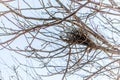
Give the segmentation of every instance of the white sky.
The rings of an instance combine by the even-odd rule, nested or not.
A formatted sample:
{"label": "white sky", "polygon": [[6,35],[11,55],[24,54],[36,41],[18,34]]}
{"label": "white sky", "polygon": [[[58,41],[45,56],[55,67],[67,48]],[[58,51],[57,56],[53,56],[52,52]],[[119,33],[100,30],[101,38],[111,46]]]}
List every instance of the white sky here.
{"label": "white sky", "polygon": [[[9,51],[4,49],[5,50],[0,50],[0,69],[2,73],[3,80],[10,80],[9,77],[10,77],[12,73],[14,74],[14,72],[11,71],[13,70],[7,69],[9,68],[5,65],[9,65],[9,67],[13,68],[13,66],[16,67],[18,66],[16,65],[17,63],[15,58],[17,58],[17,60],[24,64],[28,64],[32,65],[33,64],[37,65],[37,63],[31,63],[30,64],[31,60],[24,58],[24,57],[14,53],[14,52]],[[23,0],[17,0],[9,3],[11,4],[11,5],[15,7],[18,7],[18,1],[19,3],[19,7],[26,7],[26,5],[21,1]],[[34,7],[38,7],[39,5],[38,0],[24,0],[26,1],[33,5]],[[62,77],[59,75],[57,76],[43,79],[46,80],[58,80]],[[21,71],[21,74],[24,75],[24,80],[29,80],[29,78],[26,73],[25,73]],[[40,16],[38,15],[39,13],[38,11],[37,14],[33,13],[32,14],[32,10],[31,13],[26,12],[22,14],[33,15],[34,14],[34,16]],[[19,38],[19,42],[18,40],[15,44],[21,46],[23,45],[23,41],[21,45],[20,41],[21,43],[22,39],[23,38]],[[0,11],[4,11],[6,8],[5,9],[1,3],[0,5]],[[71,80],[72,80],[76,79],[77,80],[77,78],[78,77],[73,76],[75,77],[70,77]],[[12,24],[5,24],[6,26],[13,27]],[[4,21],[3,18],[0,18],[0,22],[2,21]],[[117,4],[120,4],[120,1],[118,0],[115,1],[119,3]],[[43,71],[45,70],[41,71],[41,73],[46,71]],[[2,24],[0,23],[0,27]],[[103,78],[106,80],[108,79]],[[44,14],[43,18],[45,16]],[[14,78],[13,80],[15,80]]]}

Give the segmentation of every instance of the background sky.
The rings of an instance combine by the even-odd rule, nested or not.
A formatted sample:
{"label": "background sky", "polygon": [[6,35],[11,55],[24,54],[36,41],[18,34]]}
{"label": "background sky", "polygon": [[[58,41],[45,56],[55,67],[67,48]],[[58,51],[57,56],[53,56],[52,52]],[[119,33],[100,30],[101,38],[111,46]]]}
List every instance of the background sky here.
{"label": "background sky", "polygon": [[[17,80],[11,75],[13,74],[14,76],[15,72],[13,72],[13,69],[16,69],[19,68],[20,65],[20,63],[33,66],[33,65],[35,66],[39,66],[39,62],[36,61],[29,58],[27,58],[18,54],[15,53],[15,52],[4,49],[0,50],[0,69],[2,77],[3,80]],[[27,68],[23,66],[21,67],[20,68],[21,69],[18,69],[18,71],[23,78],[25,79],[22,80],[30,80],[30,79],[32,80],[27,73],[24,72],[27,71],[28,71],[32,73],[33,71],[28,68]],[[14,1],[7,3],[13,6],[11,7],[22,8],[28,7],[23,1],[23,0],[14,0]],[[41,11],[36,11],[36,13],[32,11],[23,11],[22,14],[27,15],[38,17],[40,16],[41,17],[47,17],[44,12],[42,13],[39,12]],[[3,27],[3,22],[4,24],[4,25],[10,28],[14,28],[12,27],[16,28],[16,27],[3,17],[0,17],[0,27]],[[21,37],[16,40],[18,41],[14,41],[13,45],[12,43],[13,47],[21,46],[21,48],[23,48],[22,46],[26,44],[27,43],[23,40],[26,40],[22,37]],[[40,0],[24,0],[25,1],[30,4],[31,4],[32,7],[36,7],[40,6],[38,1]],[[61,79],[62,75],[58,75],[56,76],[42,79],[45,80],[57,80]],[[5,8],[3,4],[0,3],[0,12],[7,10],[7,8]],[[98,30],[104,35],[105,34],[109,36],[110,36],[112,35],[107,32],[103,32],[102,28]],[[69,80],[73,80],[75,79],[77,80],[78,78],[77,76],[73,76],[69,78]],[[5,15],[11,17],[11,20],[15,21],[15,20],[11,14],[7,14]],[[43,74],[47,73],[46,74],[48,73],[44,70],[39,70],[38,69],[39,73],[45,73]],[[0,41],[6,40],[8,38],[4,37],[0,37]],[[33,21],[33,23],[38,24],[41,22],[39,21]],[[65,4],[68,0],[62,0]],[[117,4],[120,4],[120,1],[118,0],[115,1],[119,3]],[[96,77],[96,80],[101,80],[101,76],[100,78],[97,79]],[[36,42],[35,46],[39,46]],[[96,18],[96,24],[98,20]],[[54,0],[53,1],[54,5],[55,4],[57,3],[54,3]],[[105,80],[108,80],[106,79],[105,78],[104,76],[104,79]],[[46,1],[48,0],[43,0]],[[61,64],[60,62],[59,64]],[[107,3],[107,0],[106,1]]]}

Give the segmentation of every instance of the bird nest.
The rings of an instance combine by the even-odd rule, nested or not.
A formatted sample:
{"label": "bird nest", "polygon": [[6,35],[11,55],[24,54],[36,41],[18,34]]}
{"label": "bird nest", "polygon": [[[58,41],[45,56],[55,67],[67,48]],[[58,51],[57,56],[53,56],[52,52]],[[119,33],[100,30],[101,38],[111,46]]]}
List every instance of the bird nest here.
{"label": "bird nest", "polygon": [[71,30],[66,32],[64,32],[64,36],[60,36],[61,39],[63,39],[61,40],[70,44],[80,44],[86,46],[90,48],[95,48],[96,46],[96,45],[90,37],[87,32],[86,32],[82,30],[76,29]]}

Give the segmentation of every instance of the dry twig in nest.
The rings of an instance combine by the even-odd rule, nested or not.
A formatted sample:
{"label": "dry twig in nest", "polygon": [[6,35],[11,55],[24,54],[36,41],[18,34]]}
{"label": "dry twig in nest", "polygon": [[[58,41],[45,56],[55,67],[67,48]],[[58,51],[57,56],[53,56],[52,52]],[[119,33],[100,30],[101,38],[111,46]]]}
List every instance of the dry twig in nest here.
{"label": "dry twig in nest", "polygon": [[89,48],[90,50],[94,48],[96,48],[96,44],[92,41],[94,40],[91,40],[87,33],[84,33],[86,32],[78,29],[73,29],[73,30],[69,32],[65,32],[66,35],[64,39],[61,35],[60,37],[62,40],[68,43],[73,44],[79,44],[83,45],[87,47],[86,49]]}

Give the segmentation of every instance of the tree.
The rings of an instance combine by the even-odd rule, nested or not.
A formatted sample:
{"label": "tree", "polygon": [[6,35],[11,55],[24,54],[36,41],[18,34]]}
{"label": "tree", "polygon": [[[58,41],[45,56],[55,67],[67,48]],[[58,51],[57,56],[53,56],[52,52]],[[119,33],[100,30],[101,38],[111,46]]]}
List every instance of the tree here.
{"label": "tree", "polygon": [[[1,29],[0,33],[1,39],[0,46],[1,44],[1,50],[5,49],[19,54],[30,60],[35,63],[31,65],[29,64],[24,64],[16,59],[18,66],[13,68],[15,75],[14,77],[18,80],[23,80],[24,76],[20,74],[20,70],[23,70],[28,75],[30,79],[35,80],[44,80],[44,77],[49,77],[58,75],[62,77],[58,80],[68,80],[71,76],[77,78],[85,80],[92,80],[104,78],[108,80],[119,80],[119,66],[120,68],[119,61],[120,61],[119,56],[120,51],[119,48],[119,36],[120,38],[119,31],[119,7],[120,9],[118,2],[115,2],[115,0],[111,0],[107,1],[103,0],[60,0],[35,0],[35,7],[32,3],[31,4],[32,0],[28,1],[22,0],[15,5],[11,5],[18,1],[13,1],[10,3],[2,2],[1,4],[8,9],[1,11]],[[28,70],[21,69],[26,67]],[[44,71],[44,73],[40,73],[40,71]]]}

